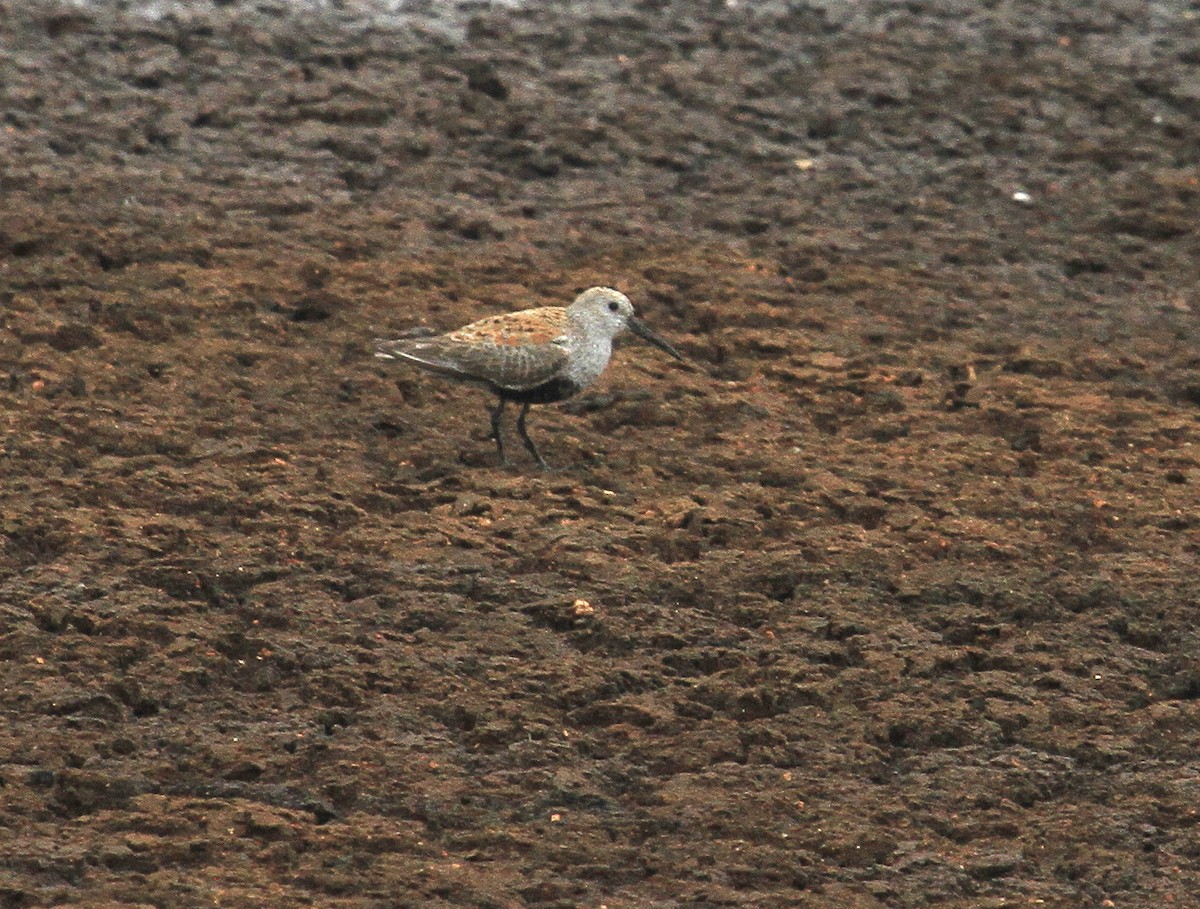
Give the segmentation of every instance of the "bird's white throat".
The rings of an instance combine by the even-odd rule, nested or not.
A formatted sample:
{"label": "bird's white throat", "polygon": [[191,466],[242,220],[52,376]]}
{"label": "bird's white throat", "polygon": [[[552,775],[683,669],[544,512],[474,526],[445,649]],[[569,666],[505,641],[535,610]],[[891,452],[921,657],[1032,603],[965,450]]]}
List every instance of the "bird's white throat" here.
{"label": "bird's white throat", "polygon": [[576,334],[570,338],[570,348],[564,370],[567,379],[579,388],[586,387],[596,380],[606,368],[610,360],[612,352],[612,340],[608,336],[597,334]]}

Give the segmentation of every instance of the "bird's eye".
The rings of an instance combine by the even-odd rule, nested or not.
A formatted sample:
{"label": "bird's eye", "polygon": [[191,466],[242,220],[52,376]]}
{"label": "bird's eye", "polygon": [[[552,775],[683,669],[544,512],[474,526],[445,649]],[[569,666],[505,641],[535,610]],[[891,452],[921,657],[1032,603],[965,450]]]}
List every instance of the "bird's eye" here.
{"label": "bird's eye", "polygon": [[619,304],[615,301],[611,301],[608,305],[609,310],[613,312],[617,312],[619,308]]}

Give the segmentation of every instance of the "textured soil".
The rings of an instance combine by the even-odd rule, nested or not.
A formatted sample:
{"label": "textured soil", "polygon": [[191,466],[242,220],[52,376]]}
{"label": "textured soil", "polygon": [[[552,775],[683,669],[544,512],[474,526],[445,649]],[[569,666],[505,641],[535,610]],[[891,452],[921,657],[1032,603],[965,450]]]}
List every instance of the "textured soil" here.
{"label": "textured soil", "polygon": [[[1200,354],[1198,348],[1200,6],[1182,1],[679,3],[478,5],[369,20],[364,2],[299,13],[278,2],[195,2],[163,17],[138,6],[0,1],[0,803],[0,906],[649,907],[1195,906],[1200,885]],[[510,436],[514,466],[500,468],[487,435],[487,394],[372,358],[371,338],[569,299],[589,284],[616,285],[695,366],[625,343],[602,380],[570,403],[536,408],[529,427],[557,471],[540,473]]]}

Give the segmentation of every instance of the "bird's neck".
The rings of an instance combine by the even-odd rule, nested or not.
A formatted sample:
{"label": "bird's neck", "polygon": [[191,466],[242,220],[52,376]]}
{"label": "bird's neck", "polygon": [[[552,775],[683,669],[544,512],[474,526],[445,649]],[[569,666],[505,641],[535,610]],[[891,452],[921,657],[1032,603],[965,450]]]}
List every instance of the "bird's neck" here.
{"label": "bird's neck", "polygon": [[568,378],[580,388],[590,384],[605,370],[611,357],[612,349],[612,339],[604,335],[579,334],[574,337],[567,370]]}

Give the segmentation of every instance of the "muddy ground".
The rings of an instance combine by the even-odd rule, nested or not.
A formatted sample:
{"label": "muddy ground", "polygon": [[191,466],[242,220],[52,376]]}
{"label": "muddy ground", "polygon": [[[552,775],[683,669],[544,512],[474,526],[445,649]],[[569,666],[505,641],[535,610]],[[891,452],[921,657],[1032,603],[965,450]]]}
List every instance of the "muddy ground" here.
{"label": "muddy ground", "polygon": [[[1200,355],[1196,347],[1200,114],[1200,6],[1187,2],[569,3],[506,9],[424,6],[372,24],[362,2],[322,13],[238,0],[154,10],[0,1],[0,382],[4,432],[0,463],[0,903],[6,906],[655,907],[1194,906],[1200,889],[1200,516]],[[499,467],[487,436],[487,394],[371,359],[372,337],[567,299],[596,282],[618,286],[697,369],[631,342],[578,400],[535,410],[530,429],[558,471]]]}

